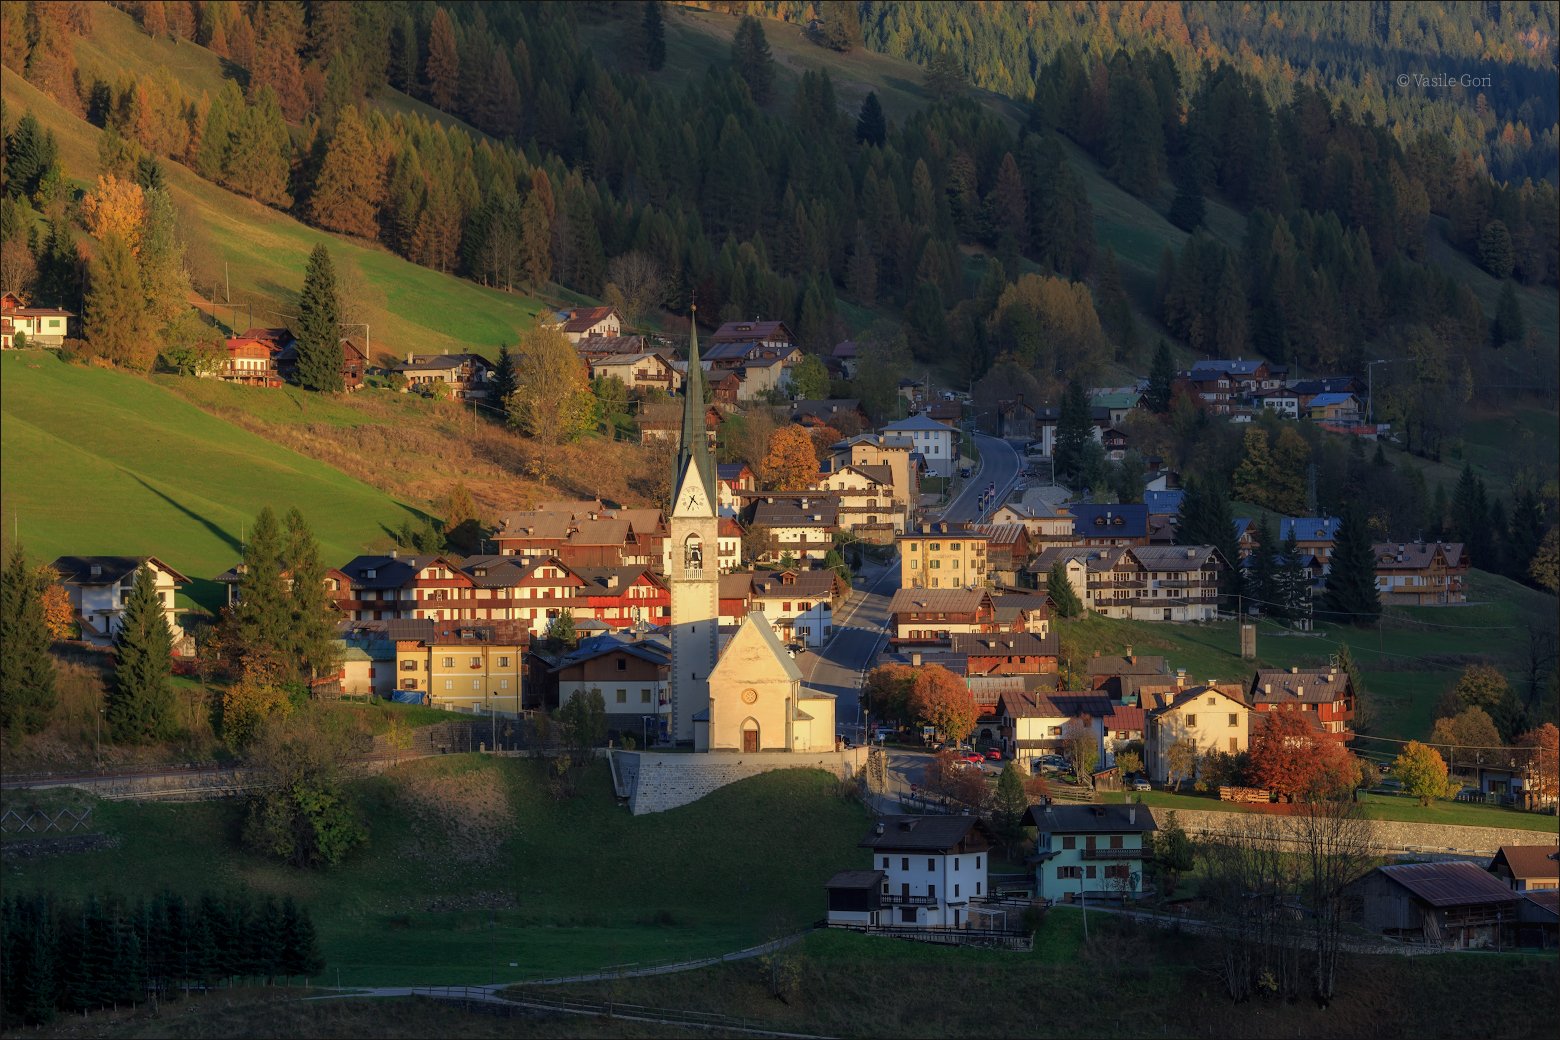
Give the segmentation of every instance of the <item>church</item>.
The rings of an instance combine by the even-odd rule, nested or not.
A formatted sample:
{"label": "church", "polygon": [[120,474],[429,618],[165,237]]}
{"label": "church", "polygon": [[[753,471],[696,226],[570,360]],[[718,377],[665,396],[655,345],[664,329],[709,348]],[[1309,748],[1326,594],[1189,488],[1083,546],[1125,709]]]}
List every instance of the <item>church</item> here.
{"label": "church", "polygon": [[719,627],[718,509],[716,471],[706,435],[704,405],[706,380],[699,360],[696,321],[690,329],[689,359],[679,449],[675,459],[668,527],[671,544],[671,571],[667,576],[671,600],[671,739],[701,752],[778,752],[811,753],[836,749],[835,697],[803,687],[801,673],[762,613],[750,613],[722,651]]}

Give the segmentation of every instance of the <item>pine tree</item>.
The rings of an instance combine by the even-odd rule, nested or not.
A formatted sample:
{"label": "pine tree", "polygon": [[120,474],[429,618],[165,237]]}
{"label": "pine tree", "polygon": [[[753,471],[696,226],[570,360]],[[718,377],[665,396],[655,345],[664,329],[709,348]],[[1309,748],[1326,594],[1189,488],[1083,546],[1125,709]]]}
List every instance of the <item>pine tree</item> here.
{"label": "pine tree", "polygon": [[1083,606],[1067,575],[1063,561],[1057,560],[1050,569],[1047,577],[1046,594],[1056,615],[1065,618],[1073,618],[1083,613]]}
{"label": "pine tree", "polygon": [[139,266],[129,246],[121,236],[111,233],[102,242],[89,267],[89,288],[86,298],[86,326],[87,340],[96,354],[120,366],[139,371],[149,371],[156,356],[157,344],[153,335]]}
{"label": "pine tree", "polygon": [[1079,468],[1082,464],[1085,443],[1092,438],[1092,426],[1087,395],[1082,383],[1075,379],[1069,383],[1063,395],[1058,423],[1054,452],[1057,474],[1061,480],[1071,482],[1079,476]]}
{"label": "pine tree", "polygon": [[1356,505],[1345,510],[1336,537],[1322,599],[1322,616],[1337,622],[1365,626],[1374,625],[1381,612],[1381,606],[1376,587],[1375,558],[1362,510]]}
{"label": "pine tree", "polygon": [[55,673],[38,575],[29,565],[21,547],[16,545],[0,577],[0,729],[35,733],[44,726],[56,703]]}
{"label": "pine tree", "polygon": [[297,371],[299,383],[307,389],[324,392],[341,392],[343,385],[342,371],[343,353],[340,338],[340,306],[337,283],[330,254],[322,242],[316,245],[309,259],[299,303],[298,329],[296,333],[298,358]]}
{"label": "pine tree", "polygon": [[856,125],[856,138],[859,143],[881,148],[886,141],[887,129],[886,118],[876,91],[870,91],[863,102]]}
{"label": "pine tree", "polygon": [[164,739],[171,734],[175,726],[172,684],[172,635],[152,567],[144,565],[139,568],[121,617],[121,626],[115,638],[116,665],[107,704],[107,720],[115,739],[134,742]]}
{"label": "pine tree", "polygon": [[734,35],[731,52],[731,59],[733,67],[746,84],[755,103],[761,106],[765,105],[773,98],[774,64],[772,53],[760,21],[749,14],[743,17]]}
{"label": "pine tree", "polygon": [[642,25],[643,37],[643,53],[646,68],[650,71],[658,71],[664,66],[666,58],[666,48],[664,23],[660,0],[645,0]]}
{"label": "pine tree", "polygon": [[1264,614],[1273,614],[1280,599],[1277,575],[1275,571],[1276,538],[1270,515],[1264,514],[1256,529],[1253,549],[1246,575],[1246,595],[1252,601],[1247,605],[1256,607]]}
{"label": "pine tree", "polygon": [[287,634],[290,627],[290,610],[284,574],[285,539],[275,514],[268,505],[260,511],[244,545],[237,601],[231,609],[229,642],[239,659],[246,663],[264,660],[272,662],[268,667],[280,667],[288,644]]}
{"label": "pine tree", "polygon": [[508,403],[518,386],[513,354],[507,344],[501,344],[496,364],[493,370],[491,386],[489,392],[491,399],[497,402],[499,407],[507,409]]}
{"label": "pine tree", "polygon": [[437,7],[433,16],[430,28],[426,69],[429,96],[436,108],[453,112],[453,105],[459,91],[460,77],[460,59],[453,22],[443,7]]}
{"label": "pine tree", "polygon": [[1154,413],[1162,415],[1169,413],[1175,370],[1173,360],[1166,340],[1160,339],[1152,364],[1147,391],[1145,396],[1147,405]]}
{"label": "pine tree", "polygon": [[283,561],[290,578],[289,605],[289,641],[285,648],[286,658],[298,670],[299,679],[317,678],[334,672],[339,659],[335,643],[335,624],[337,613],[325,587],[326,568],[321,560],[318,544],[299,510],[293,507],[285,518],[286,538]]}

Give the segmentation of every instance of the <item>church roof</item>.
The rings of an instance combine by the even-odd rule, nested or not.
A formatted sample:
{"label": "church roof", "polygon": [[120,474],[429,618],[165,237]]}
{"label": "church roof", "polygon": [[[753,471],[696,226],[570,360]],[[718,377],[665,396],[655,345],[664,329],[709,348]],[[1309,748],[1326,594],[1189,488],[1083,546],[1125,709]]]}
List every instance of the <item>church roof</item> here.
{"label": "church roof", "polygon": [[[787,653],[764,614],[760,610],[748,613],[732,642],[742,639],[746,631],[751,628],[766,650],[779,663],[786,679],[800,683],[803,677],[793,658]],[[731,646],[729,643],[725,652],[730,653]],[[724,655],[720,663],[724,664]]]}
{"label": "church roof", "polygon": [[706,501],[713,503],[716,499],[715,465],[709,449],[705,423],[706,417],[704,399],[705,378],[699,359],[697,335],[697,313],[690,324],[688,376],[685,382],[681,436],[674,475],[673,494],[679,493],[682,476],[691,465],[696,468],[704,487]]}

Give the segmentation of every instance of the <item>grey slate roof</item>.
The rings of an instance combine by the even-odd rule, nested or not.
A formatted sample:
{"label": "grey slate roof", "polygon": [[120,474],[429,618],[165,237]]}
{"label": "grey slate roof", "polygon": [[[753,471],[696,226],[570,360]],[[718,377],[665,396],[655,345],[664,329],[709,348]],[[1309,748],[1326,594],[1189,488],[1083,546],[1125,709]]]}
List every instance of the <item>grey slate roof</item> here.
{"label": "grey slate roof", "polygon": [[973,837],[979,837],[986,846],[991,842],[991,831],[980,818],[973,816],[886,816],[881,818],[883,834],[870,833],[859,843],[859,847],[882,851],[908,851],[928,853],[946,853]]}
{"label": "grey slate roof", "polygon": [[1093,805],[1036,805],[1029,808],[1025,822],[1037,827],[1038,831],[1052,833],[1146,833],[1158,830],[1153,817],[1146,807],[1131,805],[1097,804]]}

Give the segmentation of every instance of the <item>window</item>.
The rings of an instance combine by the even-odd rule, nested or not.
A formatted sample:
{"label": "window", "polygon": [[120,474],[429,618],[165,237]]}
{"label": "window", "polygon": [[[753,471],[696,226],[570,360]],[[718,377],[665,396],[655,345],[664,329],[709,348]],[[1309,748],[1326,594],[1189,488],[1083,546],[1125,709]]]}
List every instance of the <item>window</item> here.
{"label": "window", "polygon": [[982,883],[977,881],[975,887],[975,893],[977,896],[981,895],[982,889]]}
{"label": "window", "polygon": [[481,659],[477,656],[473,656],[469,658],[469,664],[471,668],[479,668],[481,665]]}
{"label": "window", "polygon": [[1119,849],[1123,848],[1123,837],[1120,835],[1110,835],[1109,846],[1112,849]]}
{"label": "window", "polygon": [[927,868],[928,872],[935,872],[936,868],[936,861],[932,858],[928,858],[927,863]]}
{"label": "window", "polygon": [[1216,698],[1213,696],[1209,696],[1207,699],[1207,703],[1210,707],[1216,705]]}
{"label": "window", "polygon": [[981,868],[981,858],[978,854],[975,859],[975,867],[977,870]]}
{"label": "window", "polygon": [[958,857],[954,857],[953,862],[954,869],[957,873],[961,868],[961,862]]}
{"label": "window", "polygon": [[641,703],[646,704],[650,703],[651,697],[651,689],[641,689]]}
{"label": "window", "polygon": [[1056,876],[1058,880],[1076,879],[1081,877],[1081,869],[1077,866],[1060,866],[1056,868]]}
{"label": "window", "polygon": [[616,661],[616,667],[618,671],[626,671],[626,658],[618,657]]}
{"label": "window", "polygon": [[1229,750],[1232,754],[1238,752],[1238,738],[1234,737],[1229,737]]}
{"label": "window", "polygon": [[481,680],[477,679],[471,680],[473,692],[480,692],[481,688]]}
{"label": "window", "polygon": [[1129,877],[1129,871],[1127,866],[1123,864],[1116,865],[1106,865],[1104,872],[1104,877],[1108,879],[1125,879]]}
{"label": "window", "polygon": [[915,908],[911,907],[903,907],[901,910],[901,922],[906,923],[915,923],[917,919],[917,912]]}
{"label": "window", "polygon": [[953,895],[957,899],[960,895],[960,890],[961,886],[955,883]]}
{"label": "window", "polygon": [[499,682],[499,689],[508,689],[508,679],[500,679]]}
{"label": "window", "polygon": [[444,682],[444,686],[445,690],[449,691],[453,691],[454,687],[453,680],[447,678]]}
{"label": "window", "polygon": [[1197,724],[1196,719],[1196,715],[1192,714],[1186,715],[1186,724],[1188,728],[1195,728]]}
{"label": "window", "polygon": [[1085,878],[1092,879],[1096,878],[1096,866],[1092,865],[1088,865],[1085,869]]}
{"label": "window", "polygon": [[443,667],[448,668],[454,668],[454,661],[453,657],[443,657]]}
{"label": "window", "polygon": [[1230,713],[1228,716],[1228,724],[1230,727],[1234,727],[1238,725],[1238,714],[1234,713]]}
{"label": "window", "polygon": [[928,898],[935,899],[936,897],[936,884],[928,884],[928,890],[927,892]]}
{"label": "window", "polygon": [[910,869],[909,863],[910,863],[908,856],[902,859],[902,863],[901,870],[904,872],[908,872]]}
{"label": "window", "polygon": [[1068,835],[1062,837],[1062,846],[1064,850],[1072,850],[1076,849],[1076,836]]}
{"label": "window", "polygon": [[882,869],[886,871],[889,869],[890,862],[888,857],[883,857],[882,862]]}

